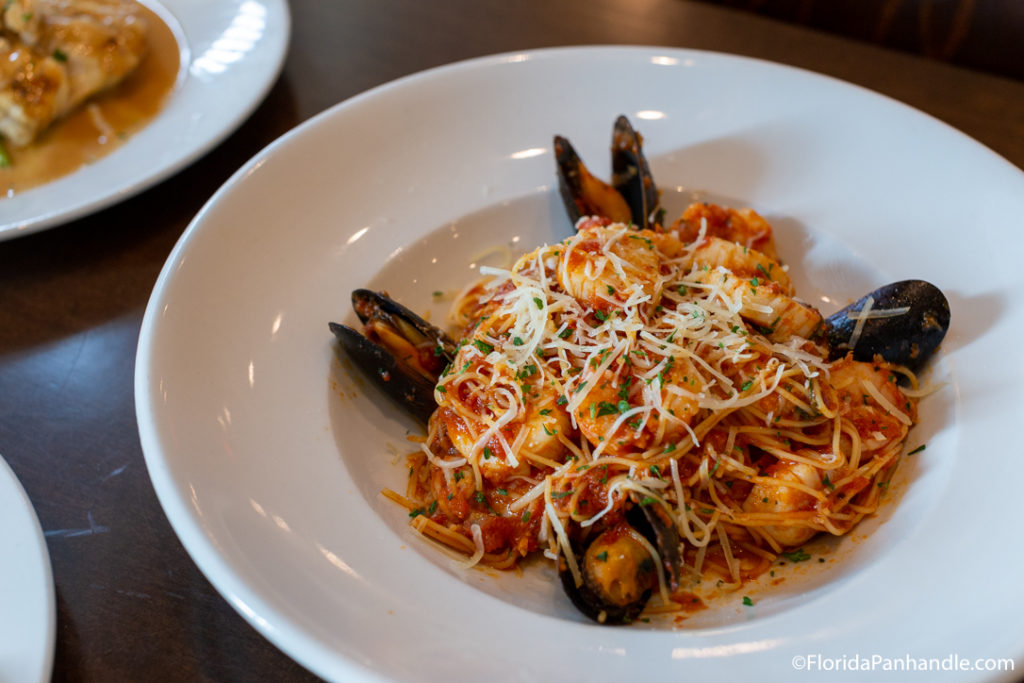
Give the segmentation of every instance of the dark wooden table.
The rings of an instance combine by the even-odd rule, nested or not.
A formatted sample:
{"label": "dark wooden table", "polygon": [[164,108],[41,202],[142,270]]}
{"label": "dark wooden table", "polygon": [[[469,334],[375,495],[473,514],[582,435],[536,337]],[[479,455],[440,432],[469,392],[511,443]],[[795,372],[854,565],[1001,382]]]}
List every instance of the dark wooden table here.
{"label": "dark wooden table", "polygon": [[60,227],[0,244],[0,451],[23,482],[47,534],[57,593],[58,622],[54,679],[75,681],[202,680],[302,680],[314,678],[253,630],[212,588],[178,541],[154,495],[139,444],[133,400],[134,354],[145,305],[164,260],[193,215],[238,166],[288,129],[328,107],[373,86],[436,65],[497,52],[573,44],[629,43],[690,47],[742,54],[812,69],[880,91],[940,118],[1024,168],[1024,84],[797,28],[733,10],[682,0],[441,0],[293,0],[293,37],[282,77],[253,116],[223,144],[177,176],[118,206]]}

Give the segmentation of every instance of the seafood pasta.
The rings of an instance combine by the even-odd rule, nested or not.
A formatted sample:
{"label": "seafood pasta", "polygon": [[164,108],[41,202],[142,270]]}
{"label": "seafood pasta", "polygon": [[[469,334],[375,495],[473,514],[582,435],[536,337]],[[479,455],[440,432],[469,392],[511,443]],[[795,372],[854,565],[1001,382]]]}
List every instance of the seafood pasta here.
{"label": "seafood pasta", "polygon": [[421,450],[411,457],[408,491],[384,493],[409,508],[414,529],[464,554],[464,564],[509,568],[522,558],[540,552],[556,560],[573,601],[572,586],[601,592],[594,619],[629,621],[639,610],[616,615],[614,605],[645,604],[647,593],[661,594],[661,606],[672,606],[672,592],[705,576],[735,587],[766,570],[779,554],[799,547],[820,532],[842,535],[878,508],[916,415],[916,380],[909,370],[880,360],[860,362],[847,355],[831,362],[821,314],[796,298],[786,269],[777,256],[770,226],[757,212],[697,203],[670,227],[639,228],[607,218],[582,217],[573,236],[523,255],[510,269],[481,268],[482,279],[463,290],[452,310],[462,335],[444,372],[428,371],[442,350],[429,340],[408,356],[433,379],[436,405]]}

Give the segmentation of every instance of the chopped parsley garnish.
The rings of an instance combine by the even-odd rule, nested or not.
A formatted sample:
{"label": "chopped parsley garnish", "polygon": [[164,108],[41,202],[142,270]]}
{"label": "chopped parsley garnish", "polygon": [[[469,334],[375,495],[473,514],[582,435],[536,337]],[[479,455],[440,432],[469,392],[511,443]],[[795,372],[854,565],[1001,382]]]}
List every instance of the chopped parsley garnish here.
{"label": "chopped parsley garnish", "polygon": [[474,339],[472,343],[480,352],[486,355],[492,352],[494,348],[492,345],[482,340]]}
{"label": "chopped parsley garnish", "polygon": [[522,380],[526,379],[538,373],[538,367],[533,364],[527,364],[517,375],[517,379]]}
{"label": "chopped parsley garnish", "polygon": [[912,455],[922,451],[926,449],[926,444],[923,444],[918,447],[908,452],[907,455]]}
{"label": "chopped parsley garnish", "polygon": [[780,556],[794,563],[808,560],[812,557],[802,549],[798,549],[794,551],[780,553]]}
{"label": "chopped parsley garnish", "polygon": [[742,601],[745,606],[753,606],[754,604],[753,600],[748,596],[743,596],[743,597]]}

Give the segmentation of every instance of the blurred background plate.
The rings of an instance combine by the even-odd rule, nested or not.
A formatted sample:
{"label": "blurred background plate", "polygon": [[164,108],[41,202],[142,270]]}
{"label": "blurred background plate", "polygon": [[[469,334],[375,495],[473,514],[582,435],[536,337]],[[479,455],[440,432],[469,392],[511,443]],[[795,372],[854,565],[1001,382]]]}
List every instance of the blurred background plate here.
{"label": "blurred background plate", "polygon": [[0,200],[0,241],[68,222],[128,198],[175,173],[213,148],[245,121],[263,99],[281,70],[289,41],[290,17],[286,0],[209,0],[201,3],[190,0],[143,0],[175,33],[179,43],[181,65],[177,84],[157,116],[116,150],[66,176]]}

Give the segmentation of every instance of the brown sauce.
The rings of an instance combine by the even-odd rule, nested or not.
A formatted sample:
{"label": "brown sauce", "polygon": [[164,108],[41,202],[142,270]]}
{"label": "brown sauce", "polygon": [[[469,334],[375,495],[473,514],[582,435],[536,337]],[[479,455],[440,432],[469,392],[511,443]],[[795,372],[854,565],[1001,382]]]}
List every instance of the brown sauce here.
{"label": "brown sauce", "polygon": [[[29,146],[20,149],[6,146],[12,165],[0,169],[0,199],[59,178],[110,153],[148,123],[159,111],[176,83],[180,66],[179,59],[180,49],[174,33],[153,11],[143,5],[143,14],[147,22],[147,53],[136,70],[117,86],[92,98],[65,118],[56,122]],[[89,109],[93,103],[97,106],[102,119],[115,134],[107,135],[97,126]]]}

